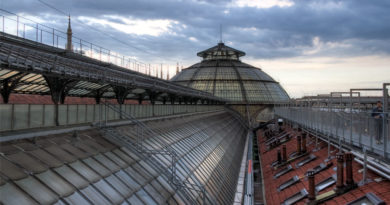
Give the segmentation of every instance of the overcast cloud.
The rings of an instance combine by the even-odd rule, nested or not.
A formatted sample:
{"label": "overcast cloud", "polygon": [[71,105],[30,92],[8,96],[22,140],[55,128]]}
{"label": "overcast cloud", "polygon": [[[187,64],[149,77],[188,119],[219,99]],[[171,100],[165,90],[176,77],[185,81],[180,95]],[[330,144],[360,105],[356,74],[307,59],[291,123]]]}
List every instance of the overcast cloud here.
{"label": "overcast cloud", "polygon": [[[348,1],[326,0],[238,0],[234,1],[222,0],[123,0],[119,1],[97,0],[42,0],[71,15],[73,20],[72,25],[74,35],[84,39],[130,56],[134,56],[146,62],[162,62],[172,64],[179,62],[187,66],[200,60],[195,53],[215,45],[219,40],[219,25],[223,26],[223,41],[230,46],[244,51],[248,54],[243,60],[262,66],[267,71],[264,62],[286,61],[299,59],[307,64],[317,62],[313,59],[326,59],[330,62],[341,62],[345,59],[356,59],[371,56],[379,57],[384,62],[388,61],[390,54],[390,0],[354,0]],[[64,15],[48,7],[36,0],[0,0],[0,8],[26,16],[34,17],[40,19],[43,23],[65,31],[67,19]],[[124,45],[102,34],[88,28],[84,24],[92,26],[133,46]],[[270,73],[287,86],[291,81],[282,73]],[[383,77],[372,80],[379,83],[390,78]],[[295,96],[304,94],[300,90],[299,94],[291,94]]]}

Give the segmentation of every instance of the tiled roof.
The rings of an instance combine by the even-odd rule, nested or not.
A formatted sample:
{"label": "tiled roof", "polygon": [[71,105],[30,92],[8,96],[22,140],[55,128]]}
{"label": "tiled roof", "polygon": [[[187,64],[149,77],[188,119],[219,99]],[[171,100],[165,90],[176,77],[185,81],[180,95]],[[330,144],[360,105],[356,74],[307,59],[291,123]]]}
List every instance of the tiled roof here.
{"label": "tiled roof", "polygon": [[[293,168],[293,170],[283,175],[276,179],[272,177],[284,167],[276,169],[271,166],[272,162],[276,161],[278,149],[282,149],[282,145],[267,151],[267,147],[265,141],[264,132],[260,130],[257,132],[258,136],[259,152],[264,180],[265,193],[265,197],[268,205],[280,204],[288,198],[304,188],[308,191],[308,181],[305,177],[307,170],[313,168],[321,163],[327,164],[324,161],[328,155],[327,143],[322,141],[318,143],[321,149],[315,152],[315,137],[307,137],[307,148],[308,152],[316,156],[316,159],[298,168],[295,166],[297,162],[301,161],[304,157],[290,163]],[[345,204],[365,195],[365,193],[371,192],[373,193],[384,201],[390,204],[390,182],[386,180],[380,181],[378,182],[374,180],[381,178],[377,174],[369,170],[367,177],[373,181],[325,202],[324,204]],[[333,164],[329,168],[316,174],[315,177],[315,185],[337,173],[335,168],[337,164],[336,159],[334,158],[328,162]],[[291,128],[284,128],[288,131],[292,131],[292,139],[286,142],[287,156],[297,150],[297,132],[291,130]],[[354,181],[357,183],[363,179],[362,166],[353,160],[353,173]],[[280,185],[295,176],[299,176],[300,181],[279,192],[277,189]],[[336,188],[334,184],[318,193],[321,194]],[[335,147],[331,146],[331,156],[335,156],[338,151]],[[299,200],[298,204],[303,204],[306,202],[307,198]]]}
{"label": "tiled roof", "polygon": [[[85,131],[81,131],[76,135],[72,133],[39,137],[34,139],[17,140],[0,143],[0,204],[112,204],[189,204],[193,200],[200,200],[199,192],[184,190],[176,190],[168,182],[167,174],[171,165],[169,157],[161,155],[149,155],[141,154],[134,149],[122,147],[106,140],[98,130],[93,129]],[[144,140],[144,144],[149,150],[162,145],[161,141],[177,151],[178,155],[177,172],[181,179],[187,182],[205,185],[207,192],[206,203],[211,204],[229,204],[233,201],[246,133],[244,127],[227,113],[218,112],[177,118],[172,118],[161,121],[151,121],[146,123],[153,129],[159,130],[160,136],[149,136]],[[115,128],[121,133],[131,136],[135,130],[132,124]]]}

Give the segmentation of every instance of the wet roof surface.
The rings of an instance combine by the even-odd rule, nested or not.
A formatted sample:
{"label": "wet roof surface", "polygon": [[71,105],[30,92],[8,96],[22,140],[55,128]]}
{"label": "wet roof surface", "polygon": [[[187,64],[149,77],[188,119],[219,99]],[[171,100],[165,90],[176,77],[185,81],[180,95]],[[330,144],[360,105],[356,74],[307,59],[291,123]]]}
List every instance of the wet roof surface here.
{"label": "wet roof surface", "polygon": [[[262,131],[258,131],[259,153],[261,160],[261,165],[264,179],[265,197],[268,205],[276,204],[280,204],[293,195],[303,189],[308,190],[308,182],[305,177],[307,170],[315,167],[322,163],[327,164],[323,161],[328,157],[327,142],[319,142],[318,151],[315,150],[315,138],[307,137],[307,149],[309,153],[315,155],[316,159],[298,168],[296,167],[296,163],[305,158],[303,157],[290,163],[293,168],[292,170],[276,179],[273,176],[285,167],[282,167],[275,169],[270,165],[277,160],[277,154],[278,148],[282,149],[282,145],[268,151],[267,150],[264,134]],[[366,193],[371,192],[384,201],[388,203],[390,202],[390,181],[384,180],[378,182],[374,180],[382,178],[368,169],[368,178],[373,181],[325,202],[324,204],[345,204],[365,195]],[[334,164],[315,175],[315,185],[337,173],[334,169],[337,163],[335,158],[330,161]],[[287,156],[291,153],[296,151],[297,147],[296,132],[292,131],[291,128],[285,128],[292,132],[292,139],[286,142]],[[361,165],[354,161],[353,162],[353,176],[356,183],[360,182],[362,180],[363,176],[361,169],[363,168]],[[278,191],[279,186],[285,182],[293,178],[295,176],[299,176],[299,181],[281,191]],[[319,192],[321,194],[336,188],[334,183],[333,185]],[[338,150],[332,146],[331,149],[331,156],[335,156]],[[306,198],[299,201],[297,204],[303,204],[306,202],[307,198]]]}

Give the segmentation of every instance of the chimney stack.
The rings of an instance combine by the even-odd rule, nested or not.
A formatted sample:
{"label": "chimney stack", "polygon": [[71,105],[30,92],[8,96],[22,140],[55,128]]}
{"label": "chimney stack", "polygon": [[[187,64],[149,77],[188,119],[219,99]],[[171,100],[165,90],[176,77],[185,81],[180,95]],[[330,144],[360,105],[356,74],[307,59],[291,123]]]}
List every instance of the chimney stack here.
{"label": "chimney stack", "polygon": [[302,133],[302,152],[305,153],[307,152],[306,141],[306,139],[307,133],[303,132],[305,133]]}
{"label": "chimney stack", "polygon": [[343,170],[344,158],[344,154],[339,152],[336,156],[337,160],[337,175],[336,190],[342,190],[340,189],[344,188],[344,175]]}
{"label": "chimney stack", "polygon": [[315,188],[315,173],[313,169],[309,169],[307,172],[308,182],[308,187],[309,185],[308,192],[308,198],[309,202],[311,202],[315,201],[316,197]]}
{"label": "chimney stack", "polygon": [[352,153],[351,152],[347,152],[346,154],[345,152],[346,169],[346,184],[348,187],[352,187],[354,186],[353,173],[352,166],[352,162],[354,157]]}
{"label": "chimney stack", "polygon": [[287,161],[287,155],[286,148],[286,144],[283,144],[282,151],[282,161],[285,162]]}
{"label": "chimney stack", "polygon": [[278,164],[281,164],[282,163],[281,152],[279,148],[277,151],[277,158]]}

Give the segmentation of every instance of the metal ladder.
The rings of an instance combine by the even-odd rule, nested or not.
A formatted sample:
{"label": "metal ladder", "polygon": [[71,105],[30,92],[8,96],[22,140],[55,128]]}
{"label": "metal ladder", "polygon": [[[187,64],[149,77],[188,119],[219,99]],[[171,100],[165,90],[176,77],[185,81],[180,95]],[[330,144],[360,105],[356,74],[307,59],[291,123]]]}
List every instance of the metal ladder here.
{"label": "metal ladder", "polygon": [[[180,180],[176,172],[177,169],[176,164],[178,160],[178,156],[175,150],[171,149],[169,146],[165,146],[161,149],[150,149],[144,145],[145,136],[158,136],[160,135],[150,128],[144,123],[138,120],[134,117],[127,113],[122,111],[121,109],[106,101],[102,103],[108,108],[119,114],[123,119],[127,119],[135,126],[136,132],[136,140],[134,141],[131,136],[121,134],[114,127],[110,126],[103,122],[98,123],[97,126],[104,134],[107,139],[123,146],[131,150],[136,150],[140,154],[152,161],[156,166],[160,172],[167,176],[169,180],[168,182],[177,190],[193,190],[199,193],[198,197],[201,196],[202,198],[202,204],[205,204],[206,195],[206,191],[203,185],[199,185]],[[153,155],[162,155],[169,156],[171,162],[170,173],[165,169],[163,165],[153,157],[149,157]],[[196,199],[186,198],[194,203],[191,204],[196,204]]]}

